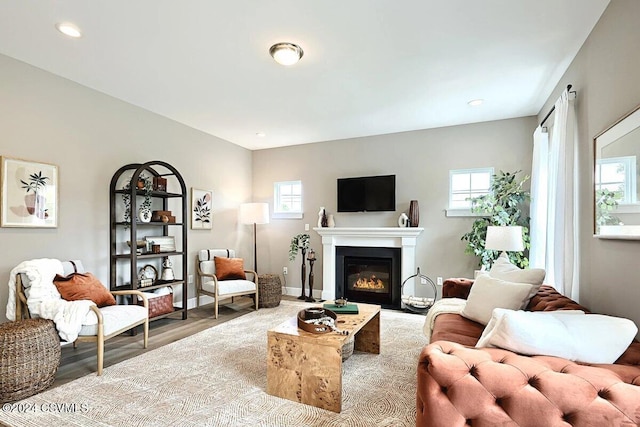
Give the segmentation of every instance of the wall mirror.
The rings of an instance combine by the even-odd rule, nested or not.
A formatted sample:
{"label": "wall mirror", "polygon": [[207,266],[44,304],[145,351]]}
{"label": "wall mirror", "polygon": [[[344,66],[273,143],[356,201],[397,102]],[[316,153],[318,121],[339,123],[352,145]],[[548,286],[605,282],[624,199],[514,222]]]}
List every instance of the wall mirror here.
{"label": "wall mirror", "polygon": [[640,240],[640,187],[637,183],[640,171],[638,160],[640,156],[640,105],[594,138],[595,155],[594,182],[594,235],[599,238]]}

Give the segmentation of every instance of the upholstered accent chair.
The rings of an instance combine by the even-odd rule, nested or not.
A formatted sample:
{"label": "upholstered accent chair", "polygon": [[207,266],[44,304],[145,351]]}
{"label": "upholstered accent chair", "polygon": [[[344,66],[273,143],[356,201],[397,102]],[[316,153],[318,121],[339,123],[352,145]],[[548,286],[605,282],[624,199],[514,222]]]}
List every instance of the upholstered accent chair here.
{"label": "upholstered accent chair", "polygon": [[255,308],[258,311],[258,277],[256,272],[251,270],[247,270],[242,267],[239,270],[231,273],[243,273],[241,274],[225,274],[228,278],[223,277],[220,271],[216,272],[216,258],[222,258],[218,262],[236,260],[236,265],[242,265],[240,260],[235,257],[235,251],[232,249],[207,249],[199,251],[196,260],[196,267],[197,271],[196,290],[197,305],[199,308],[201,295],[206,295],[214,298],[214,317],[218,318],[220,301],[239,296],[249,296],[254,300]]}
{"label": "upholstered accent chair", "polygon": [[[104,350],[104,342],[109,339],[141,325],[143,326],[143,346],[147,349],[149,328],[148,315],[148,301],[143,292],[132,290],[110,291],[113,296],[133,296],[142,300],[145,305],[129,304],[119,304],[106,306],[99,308],[95,305],[91,305],[87,314],[82,322],[82,325],[77,337],[73,342],[73,347],[77,347],[78,342],[95,342],[97,346],[97,375],[101,375],[103,370]],[[15,289],[15,316],[6,316],[11,320],[18,320],[41,317],[31,313],[29,299],[31,284],[31,277],[41,278],[47,274],[33,269],[42,260],[33,260],[20,264],[28,267],[21,271],[19,266],[14,269]],[[82,264],[79,260],[61,262],[64,276],[74,273],[86,273]],[[56,326],[59,332],[60,327]]]}

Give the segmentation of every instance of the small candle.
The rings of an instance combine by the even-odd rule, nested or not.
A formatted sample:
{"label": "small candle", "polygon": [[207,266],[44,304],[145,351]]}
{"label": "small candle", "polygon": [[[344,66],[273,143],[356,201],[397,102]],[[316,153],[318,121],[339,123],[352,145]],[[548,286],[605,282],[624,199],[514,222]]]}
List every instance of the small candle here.
{"label": "small candle", "polygon": [[307,258],[311,260],[311,259],[315,259],[315,253],[313,249],[310,249],[308,253]]}

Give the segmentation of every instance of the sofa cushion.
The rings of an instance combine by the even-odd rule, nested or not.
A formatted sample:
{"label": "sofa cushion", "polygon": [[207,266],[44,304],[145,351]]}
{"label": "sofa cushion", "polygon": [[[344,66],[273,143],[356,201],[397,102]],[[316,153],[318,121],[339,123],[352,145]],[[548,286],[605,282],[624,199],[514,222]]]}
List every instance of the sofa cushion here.
{"label": "sofa cushion", "polygon": [[[225,280],[223,281],[218,281],[219,288],[218,295],[222,296],[230,294],[237,294],[245,292],[249,293],[256,291],[256,286],[255,282],[248,280]],[[215,292],[215,285],[214,281],[207,281],[202,284],[202,290],[213,293]]]}
{"label": "sofa cushion", "polygon": [[519,283],[527,283],[533,285],[529,294],[528,300],[534,296],[543,283],[546,273],[544,269],[532,268],[534,269],[522,269],[511,263],[508,257],[503,252],[494,262],[489,272],[489,276],[507,281]]}
{"label": "sofa cushion", "polygon": [[[142,321],[147,317],[148,309],[144,307],[132,304],[133,305],[117,305],[100,308],[104,322],[104,330],[103,332],[105,336],[109,335],[136,322]],[[93,311],[90,311],[91,316],[88,315],[84,322],[78,336],[93,336],[97,335],[97,319]]]}
{"label": "sofa cushion", "polygon": [[626,350],[639,330],[631,320],[596,314],[586,314],[581,311],[571,311],[531,312],[495,309],[492,317],[475,347],[497,347],[528,355],[544,355],[562,357],[568,360],[586,363],[614,363]]}
{"label": "sofa cushion", "polygon": [[92,300],[98,307],[102,307],[116,304],[115,298],[97,278],[92,273],[72,273],[66,276],[56,275],[53,281],[62,298],[68,301],[85,300]]}
{"label": "sofa cushion", "polygon": [[492,315],[493,309],[497,308],[518,309],[528,302],[532,284],[510,282],[494,278],[486,274],[481,274],[476,280],[470,292],[464,309],[462,310],[461,315],[469,319],[485,325],[488,323]]}

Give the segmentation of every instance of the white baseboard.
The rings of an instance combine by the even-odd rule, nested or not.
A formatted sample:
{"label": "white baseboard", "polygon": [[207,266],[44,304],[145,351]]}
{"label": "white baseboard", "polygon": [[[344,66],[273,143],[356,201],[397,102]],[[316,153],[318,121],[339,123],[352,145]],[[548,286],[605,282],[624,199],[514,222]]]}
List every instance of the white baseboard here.
{"label": "white baseboard", "polygon": [[[296,297],[301,295],[301,288],[285,287],[283,287],[282,290],[283,295],[296,296]],[[322,290],[317,289],[313,289],[313,297],[317,299],[326,299],[323,294]],[[308,289],[305,289],[305,296],[308,291]]]}

